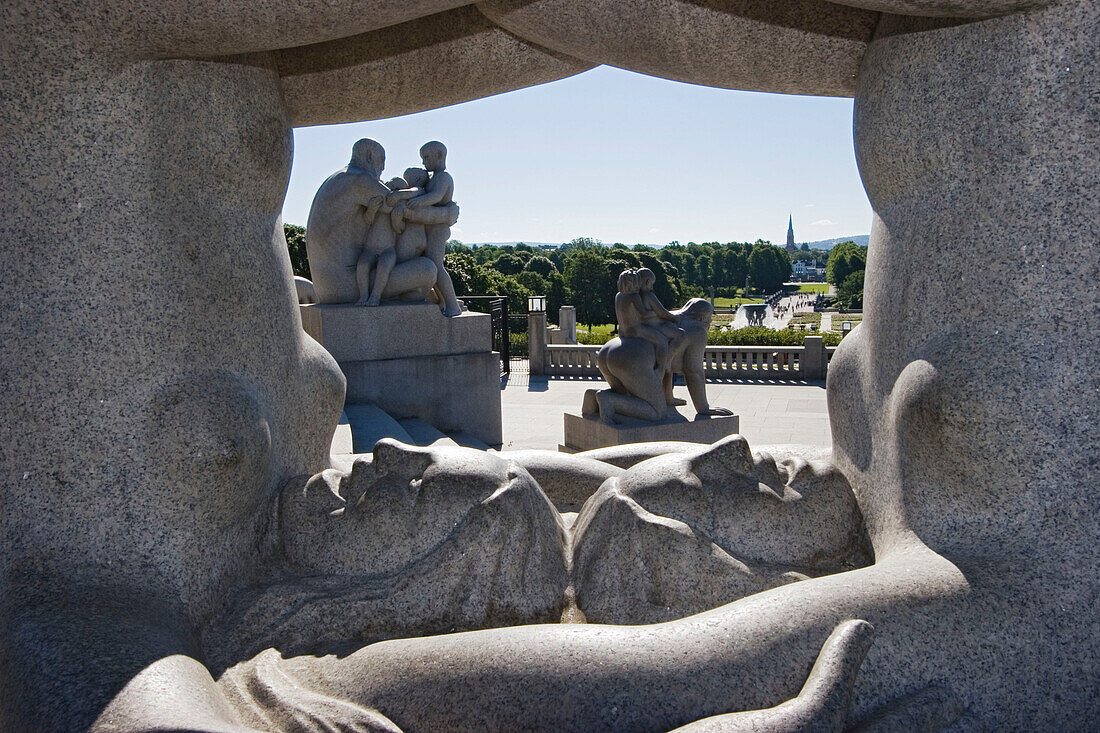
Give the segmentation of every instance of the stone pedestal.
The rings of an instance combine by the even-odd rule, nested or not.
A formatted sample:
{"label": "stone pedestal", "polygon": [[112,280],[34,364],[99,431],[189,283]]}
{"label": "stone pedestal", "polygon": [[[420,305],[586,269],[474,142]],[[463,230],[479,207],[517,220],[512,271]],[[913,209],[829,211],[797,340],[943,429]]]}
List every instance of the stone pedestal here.
{"label": "stone pedestal", "polygon": [[663,421],[656,423],[638,420],[627,420],[615,425],[606,425],[595,416],[589,417],[568,413],[564,414],[564,444],[558,447],[560,451],[570,453],[630,443],[677,441],[710,444],[728,435],[735,434],[739,431],[739,416],[716,416],[695,420],[680,411],[676,411]]}
{"label": "stone pedestal", "polygon": [[546,312],[533,312],[528,314],[528,339],[529,373],[535,375],[545,374],[546,360],[547,330],[546,325]]}
{"label": "stone pedestal", "polygon": [[828,363],[827,353],[821,336],[809,336],[805,338],[803,351],[801,358],[801,371],[804,379],[825,379]]}
{"label": "stone pedestal", "polygon": [[565,344],[577,344],[576,316],[576,311],[575,306],[561,306],[559,309],[559,327],[563,334]]}
{"label": "stone pedestal", "polygon": [[447,319],[433,303],[395,304],[374,307],[312,304],[300,306],[304,330],[333,355],[347,379],[346,404],[373,403],[397,419],[418,417],[443,432],[464,431],[491,446],[502,443],[500,396],[500,356],[492,351],[491,316],[469,312]]}

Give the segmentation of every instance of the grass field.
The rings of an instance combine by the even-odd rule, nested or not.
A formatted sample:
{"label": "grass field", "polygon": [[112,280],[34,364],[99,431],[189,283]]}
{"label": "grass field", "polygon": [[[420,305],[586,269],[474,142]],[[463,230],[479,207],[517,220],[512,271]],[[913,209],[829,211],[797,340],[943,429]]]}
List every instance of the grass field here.
{"label": "grass field", "polygon": [[590,329],[586,326],[578,324],[577,328],[578,332],[606,335],[611,335],[615,328],[615,324],[609,324],[595,325]]}
{"label": "grass field", "polygon": [[808,292],[824,294],[828,294],[830,285],[827,283],[800,283],[798,292]]}
{"label": "grass field", "polygon": [[733,298],[723,297],[716,297],[714,300],[714,306],[727,308],[730,307],[737,307],[748,302],[750,304],[763,302],[762,298],[747,298],[738,296]]}

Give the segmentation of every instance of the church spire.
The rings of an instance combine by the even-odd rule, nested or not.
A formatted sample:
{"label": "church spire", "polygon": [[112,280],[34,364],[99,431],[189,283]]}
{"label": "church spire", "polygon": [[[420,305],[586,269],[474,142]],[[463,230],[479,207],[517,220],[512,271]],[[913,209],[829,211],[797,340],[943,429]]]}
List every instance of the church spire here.
{"label": "church spire", "polygon": [[794,239],[793,220],[793,215],[789,215],[789,219],[786,243],[786,250],[789,252],[793,252],[797,250]]}

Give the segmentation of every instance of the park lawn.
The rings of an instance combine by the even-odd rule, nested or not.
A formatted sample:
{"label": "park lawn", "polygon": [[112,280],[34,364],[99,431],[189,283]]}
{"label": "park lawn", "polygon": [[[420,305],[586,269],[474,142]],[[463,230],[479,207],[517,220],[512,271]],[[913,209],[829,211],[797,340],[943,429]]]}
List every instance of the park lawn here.
{"label": "park lawn", "polygon": [[800,283],[798,292],[808,292],[824,294],[829,294],[829,283]]}
{"label": "park lawn", "polygon": [[603,335],[611,335],[615,329],[615,324],[609,324],[595,325],[590,329],[586,326],[579,324],[578,323],[577,330],[582,332]]}
{"label": "park lawn", "polygon": [[714,300],[714,306],[726,308],[737,307],[743,304],[747,303],[751,304],[764,302],[762,298],[747,298],[739,296],[734,298],[724,297],[716,297]]}

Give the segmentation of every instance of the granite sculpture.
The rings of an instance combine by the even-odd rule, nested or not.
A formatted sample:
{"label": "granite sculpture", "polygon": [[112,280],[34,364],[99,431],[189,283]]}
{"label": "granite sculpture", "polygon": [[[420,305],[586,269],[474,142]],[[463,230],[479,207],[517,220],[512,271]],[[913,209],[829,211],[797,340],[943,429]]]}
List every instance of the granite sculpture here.
{"label": "granite sculpture", "polygon": [[306,245],[319,303],[346,303],[377,307],[383,300],[425,301],[433,291],[445,314],[452,317],[463,312],[444,264],[445,246],[450,237],[450,228],[458,219],[458,206],[453,200],[454,181],[445,169],[446,147],[436,140],[423,145],[420,152],[425,169],[408,168],[403,176],[382,184],[380,177],[385,164],[385,151],[378,142],[364,138],[354,144],[350,164],[327,178],[315,196],[307,222]]}
{"label": "granite sculpture", "polygon": [[[1095,600],[1100,549],[1096,402],[1095,333],[1066,325],[1064,294],[1073,292],[1077,322],[1096,321],[1100,171],[1093,80],[1100,75],[1100,10],[1092,0],[868,0],[737,3],[516,0],[307,4],[18,0],[0,5],[0,146],[0,258],[18,288],[5,290],[0,333],[12,357],[0,361],[0,491],[0,728],[13,731],[292,730],[354,720],[360,729],[508,728],[665,730],[686,724],[701,729],[747,725],[937,729],[1084,730],[1097,717]],[[600,63],[731,89],[854,96],[856,158],[874,211],[863,324],[838,347],[828,370],[835,465],[849,482],[874,554],[869,566],[785,584],[682,619],[647,625],[541,624],[343,646],[327,656],[281,656],[276,647],[244,659],[214,633],[228,605],[287,561],[280,504],[327,467],[327,446],[342,403],[343,380],[330,357],[302,332],[279,214],[291,160],[291,127],[394,116],[561,78]],[[496,505],[503,526],[523,527],[524,511],[547,512],[518,468],[516,490]],[[646,505],[628,495],[601,505],[642,515]],[[645,487],[669,476],[640,464],[631,468]],[[669,525],[683,542],[702,524]],[[392,494],[412,502],[413,481]],[[470,503],[487,487],[471,478]]]}
{"label": "granite sculpture", "polygon": [[673,373],[683,374],[697,416],[732,415],[729,409],[710,406],[706,396],[703,358],[709,326],[713,316],[713,307],[703,299],[692,299],[682,308],[673,312],[666,311],[652,292],[652,272],[648,275],[649,288],[641,290],[639,273],[644,271],[624,271],[619,278],[619,291],[615,301],[620,335],[607,342],[597,354],[597,365],[608,384],[608,389],[586,391],[582,407],[582,415],[595,416],[608,425],[618,423],[622,417],[655,422],[663,420],[669,412],[669,408],[684,403],[673,396]]}

